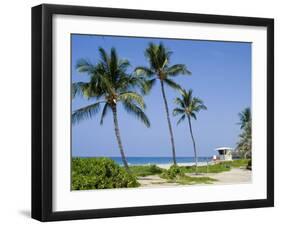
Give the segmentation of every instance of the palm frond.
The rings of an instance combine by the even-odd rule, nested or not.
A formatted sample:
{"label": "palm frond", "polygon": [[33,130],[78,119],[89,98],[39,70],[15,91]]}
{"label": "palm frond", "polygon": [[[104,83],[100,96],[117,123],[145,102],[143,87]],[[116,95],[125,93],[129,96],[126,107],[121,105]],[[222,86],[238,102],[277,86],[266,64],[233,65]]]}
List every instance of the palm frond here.
{"label": "palm frond", "polygon": [[118,70],[120,71],[124,71],[122,72],[126,71],[131,64],[130,63],[127,59],[120,59],[118,62]]}
{"label": "palm frond", "polygon": [[178,125],[183,121],[185,120],[186,116],[184,113],[177,122],[177,126]]}
{"label": "palm frond", "polygon": [[110,61],[109,57],[106,52],[102,47],[99,47],[99,52],[101,60],[100,63],[102,63],[108,71],[109,68],[110,62]]}
{"label": "palm frond", "polygon": [[139,120],[143,122],[146,127],[150,127],[150,122],[148,118],[141,108],[139,107],[135,104],[129,101],[123,101],[122,103],[124,108],[128,113],[133,115],[137,117]]}
{"label": "palm frond", "polygon": [[77,71],[82,73],[86,73],[90,75],[92,74],[95,67],[89,60],[85,59],[79,59],[76,65],[76,67]]}
{"label": "palm frond", "polygon": [[184,102],[181,98],[177,97],[176,99],[175,97],[175,104],[179,105],[183,110],[185,107],[186,107]]}
{"label": "palm frond", "polygon": [[191,72],[187,69],[186,65],[182,64],[176,64],[166,69],[166,74],[170,75],[171,76],[176,76],[181,74],[184,75],[191,75]]}
{"label": "palm frond", "polygon": [[138,66],[140,67],[136,67],[134,71],[137,76],[145,76],[150,77],[155,73],[150,69],[149,68],[142,66]]}
{"label": "palm frond", "polygon": [[202,110],[207,110],[207,107],[206,106],[202,104],[203,105],[195,105],[193,108],[194,112],[198,112]]}
{"label": "palm frond", "polygon": [[181,93],[183,102],[184,102],[185,106],[186,106],[190,107],[192,103],[193,95],[193,91],[194,90],[190,89],[187,91],[184,89],[180,89],[179,92]]}
{"label": "palm frond", "polygon": [[239,114],[240,122],[238,124],[240,125],[240,129],[243,129],[250,121],[251,123],[251,109],[248,107],[246,108],[241,112]]}
{"label": "palm frond", "polygon": [[199,112],[201,110],[207,110],[207,108],[204,104],[202,100],[196,97],[194,97],[192,101],[194,111],[197,112]]}
{"label": "palm frond", "polygon": [[167,78],[163,80],[165,81],[164,82],[170,87],[177,90],[181,90],[182,89],[180,85],[173,81],[173,80]]}
{"label": "palm frond", "polygon": [[105,116],[106,116],[109,106],[108,102],[107,104],[106,102],[103,108],[101,116],[100,125],[103,125],[103,121]]}
{"label": "palm frond", "polygon": [[80,122],[82,120],[92,118],[92,116],[93,116],[99,112],[100,108],[101,101],[96,103],[92,104],[74,111],[72,114],[72,123],[74,124]]}
{"label": "palm frond", "polygon": [[158,58],[158,45],[156,45],[152,42],[148,44],[148,48],[145,51],[145,56],[149,62],[150,66],[150,68],[154,68],[152,69],[156,70],[160,68],[160,66]]}
{"label": "palm frond", "polygon": [[173,115],[175,116],[183,114],[185,114],[185,110],[181,108],[175,108],[173,111]]}
{"label": "palm frond", "polygon": [[87,95],[87,91],[89,88],[90,84],[86,82],[77,82],[72,84],[72,90],[71,88],[72,94],[72,98],[74,98],[76,96],[87,96],[86,93]]}
{"label": "palm frond", "polygon": [[114,91],[114,83],[109,75],[107,70],[105,69],[103,64],[102,63],[98,63],[100,64],[97,64],[94,70],[93,76],[91,78],[91,87],[95,93],[99,94],[100,93],[104,93],[102,94],[109,93],[113,93]]}
{"label": "palm frond", "polygon": [[142,86],[142,82],[146,80],[142,78],[134,75],[123,74],[119,77],[118,81],[115,82],[115,91],[119,93],[127,92],[129,90],[135,90],[137,88],[141,88]]}
{"label": "palm frond", "polygon": [[196,105],[203,105],[203,100],[199,99],[201,98],[195,97],[194,96],[193,101]]}
{"label": "palm frond", "polygon": [[160,65],[159,65],[162,69],[167,67],[167,66],[170,62],[170,56],[172,55],[172,51],[168,50],[164,45],[161,41],[158,47],[158,52],[157,57],[158,55],[158,61]]}
{"label": "palm frond", "polygon": [[193,112],[191,112],[190,115],[193,119],[197,120],[197,117],[195,113]]}
{"label": "palm frond", "polygon": [[115,48],[111,48],[110,56],[109,65],[110,71],[110,75],[111,75],[113,80],[118,80],[119,75],[118,66],[118,58]]}
{"label": "palm frond", "polygon": [[122,93],[118,96],[118,100],[126,102],[134,102],[132,101],[136,102],[143,110],[145,108],[145,104],[142,96],[135,92],[124,92],[126,93]]}
{"label": "palm frond", "polygon": [[140,82],[141,91],[143,95],[144,95],[148,94],[156,83],[157,78],[156,80],[156,78],[152,79],[146,80]]}

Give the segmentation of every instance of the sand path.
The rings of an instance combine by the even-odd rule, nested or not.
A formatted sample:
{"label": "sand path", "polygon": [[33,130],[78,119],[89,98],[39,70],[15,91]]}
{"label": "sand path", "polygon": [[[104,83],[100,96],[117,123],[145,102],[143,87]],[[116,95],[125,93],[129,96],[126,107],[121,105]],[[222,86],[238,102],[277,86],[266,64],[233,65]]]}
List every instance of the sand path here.
{"label": "sand path", "polygon": [[252,179],[252,171],[246,169],[238,168],[233,168],[229,171],[218,173],[212,173],[201,175],[202,176],[207,176],[215,179],[218,180],[212,183],[214,184],[236,184],[247,183],[251,183]]}
{"label": "sand path", "polygon": [[[244,169],[240,168],[234,168],[230,170],[230,171],[218,173],[212,173],[195,175],[193,174],[187,174],[187,175],[195,177],[201,177],[205,176],[213,178],[217,180],[212,183],[212,184],[223,185],[232,184],[251,183],[252,177],[252,172],[249,170]],[[157,175],[150,175],[152,176],[140,177],[139,176],[138,181],[141,185],[141,187],[169,187],[180,186],[180,184],[174,183],[169,183],[164,179],[161,178]],[[201,184],[199,185],[203,185],[205,184]],[[206,184],[209,185],[211,184]]]}
{"label": "sand path", "polygon": [[149,175],[151,176],[142,177],[138,177],[138,181],[141,185],[141,187],[172,187],[177,186],[180,184],[174,183],[169,183],[164,179],[161,178],[157,175]]}

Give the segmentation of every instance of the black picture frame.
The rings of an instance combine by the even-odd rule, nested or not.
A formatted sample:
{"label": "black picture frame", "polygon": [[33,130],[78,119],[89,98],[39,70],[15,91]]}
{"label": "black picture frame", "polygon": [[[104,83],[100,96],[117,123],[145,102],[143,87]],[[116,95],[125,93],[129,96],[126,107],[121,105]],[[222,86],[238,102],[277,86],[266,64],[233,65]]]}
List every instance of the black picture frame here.
{"label": "black picture frame", "polygon": [[[43,4],[32,8],[32,218],[43,221],[71,220],[75,219],[98,218],[130,216],[140,215],[161,214],[202,211],[220,210],[265,207],[270,207],[274,206],[274,19],[230,16],[183,13],[138,10],[109,8],[105,8],[74,6]],[[186,204],[174,204],[168,205],[118,208],[54,212],[52,209],[52,111],[52,100],[53,96],[52,91],[52,17],[56,14],[73,15],[126,18],[169,21],[175,21],[232,25],[236,25],[259,26],[267,28],[267,151],[267,198],[254,200],[217,202]]]}

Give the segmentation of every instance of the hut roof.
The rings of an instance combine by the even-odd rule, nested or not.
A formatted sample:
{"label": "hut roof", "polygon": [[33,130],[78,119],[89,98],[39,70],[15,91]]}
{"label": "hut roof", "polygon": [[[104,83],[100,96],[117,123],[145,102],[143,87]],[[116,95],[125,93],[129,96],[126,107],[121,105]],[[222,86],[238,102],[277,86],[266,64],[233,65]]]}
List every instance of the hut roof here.
{"label": "hut roof", "polygon": [[233,150],[233,148],[227,147],[220,147],[215,149],[216,151],[223,150]]}

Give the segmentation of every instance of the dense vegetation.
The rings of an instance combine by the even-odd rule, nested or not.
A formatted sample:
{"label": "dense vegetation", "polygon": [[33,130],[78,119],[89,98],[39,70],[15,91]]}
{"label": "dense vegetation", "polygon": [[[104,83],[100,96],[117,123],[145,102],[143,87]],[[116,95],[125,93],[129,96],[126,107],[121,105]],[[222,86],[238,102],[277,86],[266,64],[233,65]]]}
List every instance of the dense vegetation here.
{"label": "dense vegetation", "polygon": [[98,189],[115,188],[119,188],[138,187],[139,185],[135,176],[128,173],[124,168],[120,166],[112,160],[108,158],[72,158],[72,190],[79,190]]}

